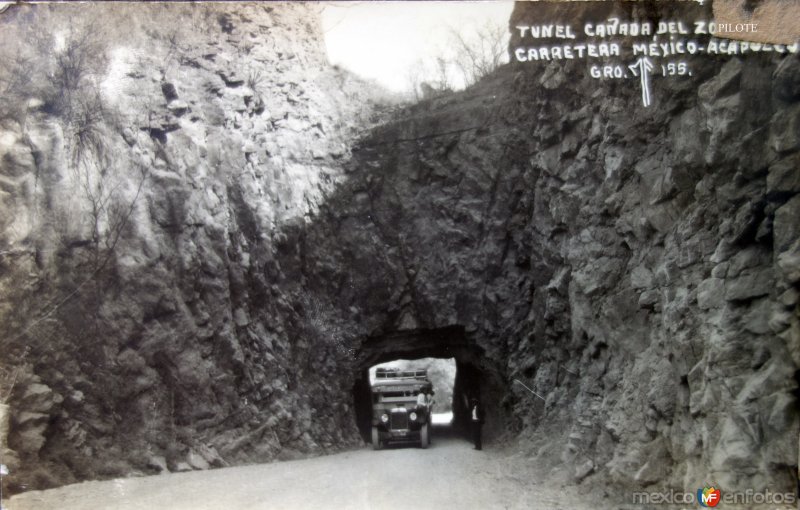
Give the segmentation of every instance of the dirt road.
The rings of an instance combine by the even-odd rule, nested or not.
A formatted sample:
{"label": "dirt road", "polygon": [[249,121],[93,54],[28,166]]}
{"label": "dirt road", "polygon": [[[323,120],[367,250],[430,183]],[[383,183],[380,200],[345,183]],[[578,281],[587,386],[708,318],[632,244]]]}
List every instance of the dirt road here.
{"label": "dirt road", "polygon": [[271,509],[452,509],[523,508],[527,509],[592,508],[591,502],[565,496],[559,487],[550,488],[521,474],[509,460],[509,453],[486,448],[482,451],[474,451],[471,444],[459,438],[440,434],[428,450],[405,446],[373,451],[369,448],[310,459],[249,466],[77,484],[56,489],[23,493],[5,503],[10,510],[82,509],[146,510],[159,509]]}

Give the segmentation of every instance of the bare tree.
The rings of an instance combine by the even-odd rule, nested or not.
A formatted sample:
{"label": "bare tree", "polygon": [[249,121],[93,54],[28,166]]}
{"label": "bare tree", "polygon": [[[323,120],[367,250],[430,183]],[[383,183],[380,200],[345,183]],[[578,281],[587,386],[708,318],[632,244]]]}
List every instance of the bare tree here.
{"label": "bare tree", "polygon": [[503,63],[507,57],[506,42],[507,30],[503,27],[488,20],[482,25],[478,26],[474,31],[465,33],[451,29],[450,31],[453,48],[455,55],[453,62],[460,72],[466,87],[473,84],[491,73]]}
{"label": "bare tree", "polygon": [[454,71],[452,59],[448,58],[443,54],[438,55],[427,59],[418,59],[410,68],[408,72],[408,82],[415,100],[424,99],[437,96],[453,89],[453,77]]}
{"label": "bare tree", "polygon": [[424,81],[423,64],[422,59],[418,59],[407,70],[406,78],[411,94],[413,100],[418,101],[422,98],[420,86]]}
{"label": "bare tree", "polygon": [[106,107],[100,92],[96,86],[82,87],[81,94],[74,97],[70,100],[69,115],[67,119],[67,131],[70,136],[68,140],[72,167],[89,164],[92,160],[102,162],[108,158],[103,136],[103,125],[108,118],[110,113]]}
{"label": "bare tree", "polygon": [[483,24],[471,30],[449,28],[450,41],[448,49],[441,49],[432,57],[417,59],[408,72],[408,82],[414,99],[418,100],[437,96],[451,90],[470,86],[491,73],[508,60],[506,49],[508,34],[505,28],[488,20]]}

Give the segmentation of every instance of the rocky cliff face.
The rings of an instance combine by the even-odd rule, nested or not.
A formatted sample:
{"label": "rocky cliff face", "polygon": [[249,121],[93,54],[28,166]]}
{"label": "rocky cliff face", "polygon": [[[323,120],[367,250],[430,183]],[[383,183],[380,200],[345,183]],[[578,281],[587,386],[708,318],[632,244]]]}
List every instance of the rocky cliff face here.
{"label": "rocky cliff face", "polygon": [[[695,76],[653,86],[660,99],[649,109],[641,108],[638,91],[592,80],[583,69],[579,80],[550,64],[520,68],[514,93],[536,109],[535,121],[527,123],[529,170],[536,173],[531,221],[525,230],[532,250],[546,253],[531,274],[535,286],[523,334],[508,359],[509,375],[527,375],[548,398],[543,412],[522,414],[539,423],[528,431],[547,437],[569,422],[563,443],[541,449],[577,466],[578,478],[593,468],[619,481],[692,487],[710,479],[726,487],[792,487],[798,432],[794,376],[798,363],[797,265],[798,235],[798,107],[798,59],[796,54],[778,58],[754,54],[741,58],[695,59]],[[622,13],[622,19],[675,20],[676,12],[654,9]],[[539,19],[535,6],[518,6],[510,24]],[[682,9],[677,17],[704,19],[700,6],[695,13]]]}
{"label": "rocky cliff face", "polygon": [[[313,312],[293,289],[303,283],[279,260],[279,246],[287,246],[280,227],[302,222],[343,177],[342,164],[358,131],[370,125],[377,104],[367,85],[327,65],[314,7],[290,5],[127,6],[121,10],[96,4],[78,10],[68,5],[13,8],[4,19],[12,39],[43,40],[39,74],[30,78],[38,85],[93,56],[104,65],[82,71],[78,80],[61,90],[31,87],[13,90],[21,110],[6,109],[2,125],[2,262],[3,391],[13,409],[9,445],[19,460],[12,465],[15,486],[44,487],[90,478],[202,468],[288,457],[356,444],[358,439],[348,399],[352,383],[346,348],[316,334]],[[86,34],[76,20],[98,30]]]}
{"label": "rocky cliff face", "polygon": [[[87,478],[251,462],[359,444],[352,389],[368,364],[406,353],[457,358],[456,395],[479,392],[486,403],[489,435],[515,434],[524,453],[580,481],[586,477],[636,486],[696,487],[710,479],[726,488],[792,489],[798,436],[794,373],[800,360],[798,310],[800,251],[798,180],[800,62],[795,54],[700,60],[694,74],[654,88],[655,103],[645,109],[635,88],[591,78],[583,64],[551,62],[510,65],[466,91],[407,108],[356,142],[357,130],[371,121],[363,86],[325,66],[309,6],[208,7],[197,20],[211,37],[168,37],[132,27],[128,45],[119,43],[97,81],[104,99],[122,120],[103,119],[89,164],[74,158],[75,128],[40,98],[29,98],[25,121],[6,119],[3,134],[3,326],[12,362],[5,362],[12,413],[10,440],[30,484],[41,486]],[[521,4],[514,11],[511,27],[558,15],[562,7]],[[628,6],[633,15],[657,20],[668,12]],[[112,196],[122,207],[100,209],[92,198]],[[572,17],[609,15],[581,6]]]}
{"label": "rocky cliff face", "polygon": [[[636,486],[696,487],[710,480],[728,488],[793,488],[798,430],[794,376],[798,361],[797,282],[798,219],[797,176],[798,60],[796,55],[747,57],[694,59],[693,76],[656,84],[657,103],[642,107],[640,90],[592,78],[584,62],[525,63],[509,67],[466,92],[405,110],[406,118],[375,130],[354,155],[355,170],[304,232],[307,292],[337,297],[340,309],[373,336],[361,344],[367,352],[374,337],[390,331],[463,327],[466,345],[481,378],[480,391],[489,410],[489,430],[519,430],[526,452],[578,481],[595,472],[598,479]],[[509,25],[606,18],[615,14],[656,23],[678,16],[703,20],[703,7],[670,8],[520,4]],[[545,397],[543,403],[520,384]]]}

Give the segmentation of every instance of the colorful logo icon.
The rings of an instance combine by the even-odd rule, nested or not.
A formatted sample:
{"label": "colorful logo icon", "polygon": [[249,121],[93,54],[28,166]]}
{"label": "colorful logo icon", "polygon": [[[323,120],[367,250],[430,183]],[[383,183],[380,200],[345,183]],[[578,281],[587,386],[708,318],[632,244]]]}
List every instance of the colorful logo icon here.
{"label": "colorful logo icon", "polygon": [[697,500],[699,504],[703,507],[715,507],[720,502],[721,498],[721,494],[720,490],[713,487],[706,487],[697,490]]}

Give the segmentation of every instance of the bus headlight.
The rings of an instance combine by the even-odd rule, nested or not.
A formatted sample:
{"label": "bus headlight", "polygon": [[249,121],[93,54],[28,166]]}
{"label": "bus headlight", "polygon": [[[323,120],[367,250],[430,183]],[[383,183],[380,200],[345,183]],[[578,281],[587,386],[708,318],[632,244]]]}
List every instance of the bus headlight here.
{"label": "bus headlight", "polygon": [[417,414],[415,412],[411,412],[409,415],[410,420],[415,421],[417,418]]}
{"label": "bus headlight", "polygon": [[386,423],[388,423],[389,419],[389,418],[388,414],[385,413],[381,415],[381,422],[385,424]]}

